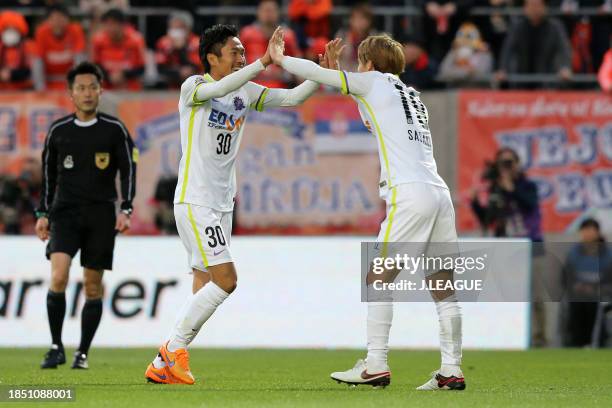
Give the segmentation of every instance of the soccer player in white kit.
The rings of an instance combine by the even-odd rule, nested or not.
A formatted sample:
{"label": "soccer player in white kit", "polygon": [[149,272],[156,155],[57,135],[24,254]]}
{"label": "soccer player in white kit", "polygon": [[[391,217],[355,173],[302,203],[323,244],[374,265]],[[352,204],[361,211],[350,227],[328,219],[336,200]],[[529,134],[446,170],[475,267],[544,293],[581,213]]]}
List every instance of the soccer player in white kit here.
{"label": "soccer player in white kit", "polygon": [[[188,254],[189,269],[193,274],[193,292],[180,312],[167,341],[162,345],[156,358],[147,368],[145,376],[150,382],[194,384],[195,380],[190,369],[187,348],[203,325],[236,287],[237,277],[229,246],[236,184],[235,163],[248,111],[252,109],[260,111],[268,107],[290,106],[299,105],[321,85],[309,80],[293,89],[269,89],[249,81],[272,63],[268,50],[262,58],[245,67],[245,51],[238,37],[237,28],[227,25],[215,25],[204,32],[200,44],[200,57],[205,68],[205,74],[191,76],[181,86],[179,105],[182,154],[174,203],[174,210],[178,232]],[[282,35],[282,31],[277,29],[272,38]]]}
{"label": "soccer player in white kit", "polygon": [[[428,243],[457,243],[454,209],[448,188],[438,173],[434,158],[427,110],[419,97],[419,92],[405,85],[397,76],[405,68],[404,53],[400,44],[387,35],[367,37],[358,47],[358,73],[321,68],[309,61],[283,55],[284,45],[281,36],[276,37],[270,51],[273,61],[292,74],[340,89],[343,94],[351,95],[357,103],[363,121],[376,137],[381,167],[380,194],[387,204],[387,215],[381,226],[377,241],[382,243],[393,242]],[[331,373],[332,379],[353,385],[362,384],[385,386],[390,383],[391,375],[387,360],[389,335],[393,314],[392,298],[382,302],[368,303],[367,330],[367,359],[359,361],[351,370]],[[465,381],[460,367],[462,355],[461,311],[453,291],[432,292],[439,318],[440,330],[441,366],[419,390],[465,390]],[[452,279],[452,271],[438,271],[427,278],[436,281]],[[338,67],[336,56],[327,52],[327,66]]]}

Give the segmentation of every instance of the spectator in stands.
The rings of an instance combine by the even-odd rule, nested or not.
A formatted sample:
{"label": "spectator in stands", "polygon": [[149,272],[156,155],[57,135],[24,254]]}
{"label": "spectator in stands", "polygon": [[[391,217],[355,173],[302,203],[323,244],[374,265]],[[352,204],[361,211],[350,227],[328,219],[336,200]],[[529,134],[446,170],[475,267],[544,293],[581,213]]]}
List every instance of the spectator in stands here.
{"label": "spectator in stands", "polygon": [[548,16],[545,0],[525,0],[524,9],[524,16],[510,28],[501,53],[500,70],[496,73],[497,80],[504,81],[509,73],[528,74],[558,74],[561,80],[569,80],[571,76],[571,49],[567,35],[561,23],[556,19]]}
{"label": "spectator in stands", "polygon": [[418,90],[431,88],[435,86],[435,80],[438,70],[438,63],[430,57],[424,47],[423,40],[414,36],[406,36],[401,40],[404,50],[406,66],[404,72],[400,74],[400,78],[406,85],[411,86]]}
{"label": "spectator in stands", "polygon": [[7,173],[0,176],[0,232],[8,234],[19,234],[24,233],[28,225],[32,228],[34,221],[33,213],[35,206],[36,198],[41,188],[41,181],[42,179],[40,162],[34,158],[29,157],[24,159],[20,165],[20,169],[15,175]]}
{"label": "spectator in stands", "polygon": [[602,64],[599,69],[598,76],[598,80],[601,87],[604,91],[611,93],[612,91],[612,40],[610,49],[606,53]]}
{"label": "spectator in stands", "polygon": [[11,11],[4,11],[0,13],[0,90],[19,90],[28,89],[32,87],[31,76],[31,63],[36,51],[33,42],[27,39],[29,28],[24,16],[17,12]]}
{"label": "spectator in stands", "polygon": [[341,38],[346,46],[340,58],[340,68],[347,71],[357,71],[358,62],[357,55],[358,46],[366,37],[376,34],[373,24],[374,15],[371,8],[368,3],[361,3],[355,5],[351,11],[348,28],[339,30],[334,37]]}
{"label": "spectator in stands", "polygon": [[[574,52],[573,64],[574,72],[586,72],[591,73],[599,67],[608,48],[609,42],[609,38],[612,33],[611,12],[612,14],[612,0],[562,0],[560,7],[563,13],[565,22],[572,37],[572,44]],[[580,11],[584,8],[598,9],[598,15],[582,16]],[[582,60],[586,60],[588,69],[579,65],[578,67],[583,69],[576,69],[576,63],[582,61],[575,59],[578,54]],[[582,43],[576,44],[577,41]],[[580,48],[576,47],[580,44]]]}
{"label": "spectator in stands", "polygon": [[167,175],[161,177],[158,181],[156,186],[154,195],[155,209],[154,221],[156,226],[161,233],[165,235],[174,235],[178,234],[174,215],[174,204],[173,204],[176,186],[178,181],[177,175]]}
{"label": "spectator in stands", "polygon": [[61,5],[72,1],[66,0],[2,0],[2,7],[44,7],[54,5]]}
{"label": "spectator in stands", "polygon": [[493,68],[493,59],[487,44],[482,39],[479,30],[473,23],[463,23],[457,33],[452,48],[442,62],[438,78],[439,80],[457,84],[481,83],[488,81]]}
{"label": "spectator in stands", "polygon": [[[537,185],[522,171],[519,156],[512,148],[504,147],[496,152],[495,161],[487,165],[482,175],[483,180],[488,184],[485,197],[481,197],[478,191],[474,191],[471,203],[472,209],[480,223],[484,234],[490,234],[496,237],[507,237],[528,238],[535,243],[539,243],[543,241],[541,226],[541,215]],[[547,344],[546,325],[546,306],[544,302],[548,288],[551,286],[547,279],[547,272],[549,268],[542,253],[543,244],[533,244],[532,249],[532,319],[531,344],[535,347],[542,347]],[[484,198],[484,203],[479,198]]]}
{"label": "spectator in stands", "polygon": [[[584,347],[592,344],[594,329],[602,285],[606,283],[603,279],[612,266],[612,253],[607,246],[604,238],[601,234],[599,224],[594,218],[586,218],[579,227],[580,241],[570,251],[565,262],[563,270],[563,281],[566,291],[566,296],[569,301],[567,305],[567,332],[564,345],[571,347]],[[595,340],[596,344],[602,342],[607,333],[601,333],[601,337]]]}
{"label": "spectator in stands", "polygon": [[79,23],[71,22],[69,13],[66,7],[58,5],[48,8],[47,18],[36,30],[35,39],[37,50],[37,56],[33,62],[33,77],[35,89],[40,91],[45,89],[64,90],[66,86],[66,75],[73,66],[86,59],[86,42],[83,30]]}
{"label": "spectator in stands", "polygon": [[125,12],[129,9],[130,1],[128,0],[79,0],[79,9],[85,13],[91,16],[91,18],[89,30],[90,34],[95,34],[100,29],[102,16],[108,11],[112,9],[118,9]]}
{"label": "spectator in stands", "polygon": [[517,0],[476,0],[475,5],[485,7],[489,7],[493,9],[490,15],[484,16],[478,16],[472,17],[475,23],[480,30],[485,41],[488,43],[493,54],[493,61],[498,62],[503,43],[510,25],[509,16],[503,13],[505,9],[516,5]]}
{"label": "spectator in stands", "polygon": [[[257,9],[256,22],[244,27],[240,32],[240,39],[245,48],[247,64],[251,63],[264,55],[267,49],[268,43],[275,29],[280,23],[280,13],[279,6],[276,0],[261,0],[258,5]],[[269,65],[266,70],[256,77],[255,82],[267,87],[275,88],[286,87],[290,87],[294,81],[294,77],[276,65]],[[289,28],[284,28],[285,55],[294,56],[301,56],[297,43],[296,37],[293,31]]]}
{"label": "spectator in stands", "polygon": [[572,62],[572,71],[575,73],[586,73],[590,74],[594,72],[593,56],[591,50],[593,28],[589,20],[584,18],[575,23],[571,32]]}
{"label": "spectator in stands", "polygon": [[102,29],[93,37],[93,50],[92,54],[94,62],[104,70],[106,80],[105,87],[112,89],[125,89],[138,90],[142,88],[142,76],[144,72],[144,65],[145,45],[141,34],[127,24],[125,15],[120,9],[111,9],[102,16]]}
{"label": "spectator in stands", "polygon": [[429,54],[437,60],[441,60],[450,48],[454,34],[458,29],[468,12],[474,0],[424,0],[424,29],[429,49]]}
{"label": "spectator in stands", "polygon": [[316,38],[322,37],[329,38],[330,32],[330,26],[329,17],[333,6],[331,0],[291,0],[288,9],[288,14],[297,35],[300,48],[304,50],[308,48],[309,42]]}
{"label": "spectator in stands", "polygon": [[319,62],[319,56],[325,55],[326,49],[326,45],[329,41],[323,37],[317,37],[319,38],[314,38],[309,41],[309,45],[305,52],[305,58],[310,60],[318,64]]}
{"label": "spectator in stands", "polygon": [[129,9],[130,1],[128,0],[79,0],[79,9],[87,14],[91,14],[94,19],[102,16],[108,11],[112,9],[119,9],[125,12]]}
{"label": "spectator in stands", "polygon": [[156,52],[155,57],[159,73],[163,81],[167,86],[176,88],[180,86],[183,81],[190,76],[202,71],[203,70],[199,56],[199,37],[192,32],[193,24],[193,18],[189,12],[183,11],[175,11],[170,16],[168,20],[168,25],[167,34],[158,40],[156,47]]}
{"label": "spectator in stands", "polygon": [[542,241],[541,218],[536,184],[527,178],[526,174],[521,169],[519,155],[512,149],[505,147],[497,151],[494,162],[489,164],[485,169],[482,176],[483,180],[488,183],[486,204],[482,205],[475,191],[472,201],[472,208],[482,227],[484,232],[490,230],[495,237],[528,237],[535,242]]}

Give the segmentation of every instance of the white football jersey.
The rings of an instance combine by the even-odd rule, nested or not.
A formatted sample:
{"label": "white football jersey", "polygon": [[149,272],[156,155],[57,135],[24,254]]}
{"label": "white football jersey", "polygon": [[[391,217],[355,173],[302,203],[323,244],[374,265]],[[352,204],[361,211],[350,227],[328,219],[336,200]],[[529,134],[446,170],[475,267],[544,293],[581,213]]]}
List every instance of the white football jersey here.
{"label": "white football jersey", "polygon": [[236,172],[235,163],[242,137],[245,123],[249,110],[262,105],[256,103],[264,98],[268,89],[250,82],[224,96],[203,101],[198,101],[195,95],[198,87],[215,81],[209,74],[191,76],[182,84],[179,103],[180,127],[182,154],[179,166],[178,182],[175,193],[174,204],[188,203],[211,208],[220,211],[232,211],[236,192]]}
{"label": "white football jersey", "polygon": [[[360,115],[365,124],[376,137],[381,168],[380,181],[380,193],[383,197],[390,188],[404,183],[417,182],[426,183],[448,188],[443,179],[439,176],[433,153],[433,144],[428,122],[428,113],[416,90],[405,85],[397,76],[376,71],[354,73],[341,71],[342,93],[351,94],[358,104]],[[351,85],[356,89],[368,91],[352,94]]]}

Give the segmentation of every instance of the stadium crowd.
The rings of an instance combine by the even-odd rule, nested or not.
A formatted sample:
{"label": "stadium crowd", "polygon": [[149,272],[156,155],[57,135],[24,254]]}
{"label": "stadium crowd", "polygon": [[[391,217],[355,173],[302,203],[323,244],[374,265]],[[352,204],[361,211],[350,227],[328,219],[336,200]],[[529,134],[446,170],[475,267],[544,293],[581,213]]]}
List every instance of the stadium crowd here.
{"label": "stadium crowd", "polygon": [[[514,0],[378,0],[361,3],[334,0],[284,0],[283,7],[275,0],[251,1],[229,0],[214,2],[218,6],[256,6],[255,16],[193,15],[198,6],[210,6],[210,2],[191,0],[156,1],[154,5],[177,8],[168,16],[152,16],[146,33],[139,32],[130,15],[131,8],[151,7],[151,2],[135,0],[4,0],[0,12],[0,90],[63,89],[65,73],[77,62],[89,58],[102,66],[106,76],[106,87],[112,89],[175,88],[187,77],[202,69],[198,55],[199,33],[203,27],[217,21],[238,23],[242,28],[240,36],[246,48],[248,63],[264,54],[268,39],[277,25],[285,23],[287,54],[315,59],[331,37],[342,37],[348,45],[342,59],[344,69],[350,70],[356,67],[357,46],[367,35],[381,31],[382,21],[374,11],[381,6],[412,6],[416,12],[392,17],[397,21],[392,34],[404,44],[407,64],[402,80],[419,89],[465,86],[492,86],[529,88],[548,87],[564,88],[591,87],[595,84],[571,80],[578,74],[597,74],[600,87],[608,91],[612,90],[612,52],[610,48],[612,0],[550,0],[525,0],[521,2]],[[257,81],[271,87],[292,85],[296,80],[279,69],[269,69]],[[553,81],[517,80],[517,74],[545,74],[553,77]],[[333,13],[334,6],[351,7],[345,22]],[[44,17],[31,12],[32,7],[47,7]],[[473,13],[476,7],[488,7],[488,13]],[[520,6],[518,15],[510,13]]]}

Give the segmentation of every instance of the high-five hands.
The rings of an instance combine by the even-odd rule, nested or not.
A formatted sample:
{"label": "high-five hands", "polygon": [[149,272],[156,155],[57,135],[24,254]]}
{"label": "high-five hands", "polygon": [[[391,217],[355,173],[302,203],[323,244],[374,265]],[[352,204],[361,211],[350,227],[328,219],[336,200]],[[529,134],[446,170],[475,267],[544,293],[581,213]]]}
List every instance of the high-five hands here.
{"label": "high-five hands", "polygon": [[268,46],[266,52],[263,57],[260,58],[261,63],[266,67],[271,64],[273,63],[273,61],[270,55],[270,51],[273,43],[277,41],[278,41],[278,39],[279,35],[282,42],[283,36],[283,31],[281,27],[279,27],[281,26],[277,27],[269,41]]}
{"label": "high-five hands", "polygon": [[268,48],[270,53],[271,58],[274,63],[280,66],[284,55],[284,32],[282,27],[278,27],[275,31],[271,39],[270,40]]}
{"label": "high-five hands", "polygon": [[[265,67],[271,63],[281,66],[282,60],[284,56],[284,32],[281,26],[277,27],[269,41],[268,47],[265,55],[260,60]],[[327,43],[325,49],[325,55],[318,54],[319,62],[322,67],[332,69],[339,69],[339,59],[341,54],[346,46],[341,39],[337,38]]]}
{"label": "high-five hands", "polygon": [[330,41],[326,44],[325,51],[325,55],[319,54],[319,59],[320,65],[324,68],[339,70],[339,58],[341,54],[346,46],[345,44],[342,44],[342,40],[338,38]]}

